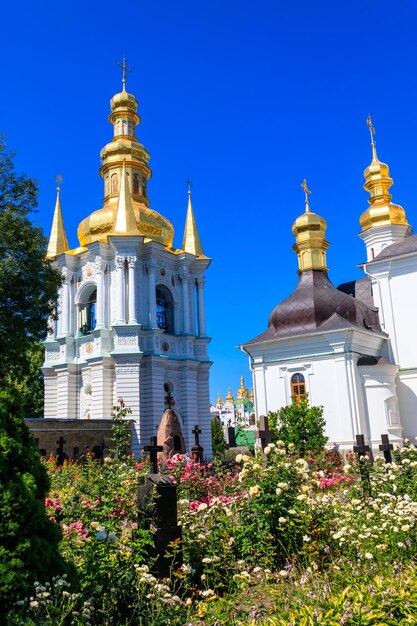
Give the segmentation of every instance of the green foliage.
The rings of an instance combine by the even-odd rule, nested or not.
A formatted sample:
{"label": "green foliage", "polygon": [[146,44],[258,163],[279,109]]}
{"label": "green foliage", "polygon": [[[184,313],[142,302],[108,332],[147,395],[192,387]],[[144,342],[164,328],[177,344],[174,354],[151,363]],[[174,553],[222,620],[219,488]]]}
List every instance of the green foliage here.
{"label": "green foliage", "polygon": [[42,339],[45,334],[48,316],[54,313],[57,289],[61,282],[60,274],[53,267],[51,262],[45,258],[47,242],[40,227],[34,224],[30,218],[37,206],[37,186],[34,180],[15,172],[12,155],[7,151],[4,140],[0,140],[0,344],[2,348],[2,357],[0,361],[0,381],[9,376],[19,378],[30,371],[31,355],[29,345]]}
{"label": "green foliage", "polygon": [[57,551],[60,534],[59,528],[47,519],[43,500],[49,485],[46,468],[42,465],[31,434],[24,423],[18,389],[8,389],[0,391],[0,606],[5,607],[27,588],[28,584],[39,578],[48,578],[56,572],[65,570]]}
{"label": "green foliage", "polygon": [[227,448],[226,442],[224,438],[223,430],[220,422],[217,418],[213,418],[211,422],[212,448],[214,457],[219,458],[223,457]]}
{"label": "green foliage", "polygon": [[132,413],[131,407],[126,407],[123,399],[118,399],[118,405],[113,407],[112,420],[112,435],[110,440],[115,444],[115,452],[118,459],[125,459],[127,451],[131,443],[131,422],[125,418]]}
{"label": "green foliage", "polygon": [[309,451],[318,451],[323,449],[327,442],[327,438],[324,434],[325,426],[325,421],[323,417],[323,407],[309,406],[307,394],[298,398],[294,395],[292,404],[284,407],[275,412],[269,412],[269,425],[276,433],[278,440],[282,440],[286,446],[293,444],[298,452],[303,456]]}

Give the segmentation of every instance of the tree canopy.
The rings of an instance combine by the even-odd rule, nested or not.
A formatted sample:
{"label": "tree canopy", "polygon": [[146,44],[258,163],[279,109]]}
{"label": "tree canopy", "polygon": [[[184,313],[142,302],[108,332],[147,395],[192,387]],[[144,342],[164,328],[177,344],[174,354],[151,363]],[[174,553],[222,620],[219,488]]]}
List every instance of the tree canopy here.
{"label": "tree canopy", "polygon": [[48,316],[54,314],[57,290],[61,281],[60,275],[49,260],[45,258],[47,241],[40,226],[36,225],[31,219],[37,207],[37,185],[34,180],[16,172],[13,161],[13,155],[7,150],[4,138],[0,138],[0,346],[1,350],[0,369],[0,381],[11,374],[16,377],[29,372],[31,361],[30,345],[39,341],[45,334]]}

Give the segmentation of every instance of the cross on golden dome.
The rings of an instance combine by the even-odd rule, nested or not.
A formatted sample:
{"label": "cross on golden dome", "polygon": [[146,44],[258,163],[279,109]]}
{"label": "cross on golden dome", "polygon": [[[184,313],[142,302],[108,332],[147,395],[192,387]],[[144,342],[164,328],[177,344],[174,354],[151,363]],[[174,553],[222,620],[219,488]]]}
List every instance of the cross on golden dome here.
{"label": "cross on golden dome", "polygon": [[117,63],[122,69],[122,90],[126,92],[126,76],[127,72],[131,72],[131,68],[129,68],[126,64],[126,57],[123,57],[123,58],[122,62],[118,61]]}
{"label": "cross on golden dome", "polygon": [[306,179],[305,178],[301,184],[301,188],[304,190],[305,194],[305,198],[306,212],[310,212],[309,201],[309,197],[307,197],[311,194],[311,190],[308,187]]}
{"label": "cross on golden dome", "polygon": [[372,119],[370,115],[368,115],[366,122],[370,132],[371,139],[371,143],[373,156],[373,160],[377,161],[376,146],[375,138],[376,132],[376,130],[372,122]]}

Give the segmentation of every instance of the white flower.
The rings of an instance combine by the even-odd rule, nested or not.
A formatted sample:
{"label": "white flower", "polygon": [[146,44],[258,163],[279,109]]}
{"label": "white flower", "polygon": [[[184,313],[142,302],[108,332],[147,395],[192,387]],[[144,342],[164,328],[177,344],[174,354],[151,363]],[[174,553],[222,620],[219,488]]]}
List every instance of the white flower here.
{"label": "white flower", "polygon": [[405,532],[409,531],[410,529],[410,525],[406,524],[402,526],[401,525],[401,530]]}
{"label": "white flower", "polygon": [[351,469],[352,466],[349,464],[345,464],[343,468],[343,471],[346,473],[348,473]]}
{"label": "white flower", "polygon": [[282,494],[282,489],[278,487],[276,489],[276,495],[279,496]]}
{"label": "white flower", "polygon": [[303,536],[303,541],[307,543],[311,541],[311,539],[306,535]]}
{"label": "white flower", "polygon": [[240,463],[242,461],[243,457],[244,456],[240,453],[236,455],[235,459],[236,463]]}
{"label": "white flower", "polygon": [[257,485],[250,487],[249,491],[249,495],[251,496],[255,496],[259,495],[260,491],[260,489],[258,485]]}
{"label": "white flower", "polygon": [[208,507],[207,503],[201,503],[198,507],[197,511],[200,512],[206,510]]}
{"label": "white flower", "polygon": [[264,449],[264,454],[267,455],[271,452],[271,448],[270,446],[266,446]]}
{"label": "white flower", "polygon": [[372,560],[374,558],[372,554],[368,552],[365,553],[365,558],[369,560]]}
{"label": "white flower", "polygon": [[295,498],[299,501],[302,501],[306,499],[307,497],[304,493],[299,495]]}
{"label": "white flower", "polygon": [[288,572],[286,570],[282,570],[280,571],[279,572],[279,577],[280,575],[283,579],[284,578],[288,576]]}
{"label": "white flower", "polygon": [[286,518],[281,516],[282,517],[279,517],[278,521],[283,524],[286,523],[287,519],[286,521]]}
{"label": "white flower", "polygon": [[288,483],[284,482],[279,482],[278,485],[279,488],[283,490],[288,490],[289,486]]}
{"label": "white flower", "polygon": [[208,597],[216,595],[215,594],[214,590],[208,589],[204,591],[200,594],[204,597]]}

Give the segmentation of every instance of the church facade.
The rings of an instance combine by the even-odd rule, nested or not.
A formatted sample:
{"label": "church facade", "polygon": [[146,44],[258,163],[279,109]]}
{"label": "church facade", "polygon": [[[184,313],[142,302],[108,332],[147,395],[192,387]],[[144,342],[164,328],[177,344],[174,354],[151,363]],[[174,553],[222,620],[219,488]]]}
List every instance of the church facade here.
{"label": "church facade", "polygon": [[173,408],[179,419],[186,448],[190,450],[194,442],[192,430],[198,424],[202,432],[200,439],[206,456],[211,456],[209,384],[210,365],[204,302],[205,273],[211,261],[203,252],[189,190],[185,229],[182,249],[173,248],[174,229],[169,221],[151,208],[148,196],[148,183],[152,175],[149,165],[150,154],[135,135],[140,121],[137,99],[125,90],[125,76],[122,90],[111,99],[109,120],[113,128],[113,139],[102,149],[100,174],[104,184],[103,207],[82,220],[78,229],[79,247],[69,250],[58,191],[48,253],[62,273],[63,282],[58,299],[56,321],[51,321],[45,344],[44,378],[45,382],[45,418],[84,420],[109,419],[119,398],[132,410],[133,430],[133,452],[138,453],[157,432],[164,410]]}
{"label": "church facade", "polygon": [[295,291],[281,302],[270,314],[267,331],[240,347],[249,355],[254,384],[256,412],[258,416],[287,405],[303,393],[308,393],[311,405],[323,405],[329,444],[351,450],[356,434],[363,434],[373,449],[377,452],[381,434],[388,433],[391,441],[401,443],[404,437],[417,437],[417,327],[413,315],[417,302],[417,235],[412,235],[404,209],[392,202],[389,190],[393,182],[389,175],[388,166],[379,160],[376,151],[372,123],[369,118],[368,122],[371,132],[372,162],[365,172],[365,189],[370,193],[369,208],[360,216],[361,238],[365,242],[367,259],[362,266],[364,277],[336,287],[331,283],[326,262],[326,251],[329,245],[325,238],[326,224],[324,219],[310,209],[308,188],[304,180],[305,211],[295,222],[292,228],[296,241],[293,248],[298,255],[299,279]]}

